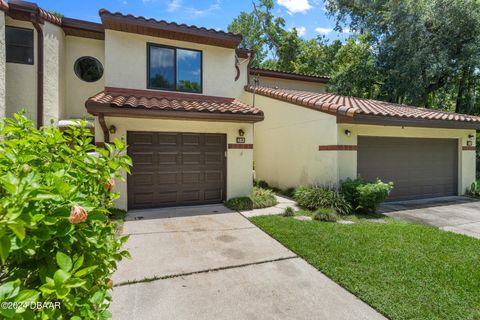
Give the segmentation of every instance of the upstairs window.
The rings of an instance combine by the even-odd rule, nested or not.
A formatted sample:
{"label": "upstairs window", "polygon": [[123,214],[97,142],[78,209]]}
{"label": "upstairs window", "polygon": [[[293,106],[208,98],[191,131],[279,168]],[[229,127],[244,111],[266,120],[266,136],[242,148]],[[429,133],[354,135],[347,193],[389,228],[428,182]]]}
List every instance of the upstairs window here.
{"label": "upstairs window", "polygon": [[170,47],[151,44],[148,44],[148,56],[147,63],[148,83],[147,88],[152,89],[168,90],[185,92],[202,93],[202,51],[177,48]]}
{"label": "upstairs window", "polygon": [[5,30],[6,50],[6,62],[13,63],[25,64],[34,65],[34,34],[32,29],[27,29],[23,28],[13,27],[6,26]]}

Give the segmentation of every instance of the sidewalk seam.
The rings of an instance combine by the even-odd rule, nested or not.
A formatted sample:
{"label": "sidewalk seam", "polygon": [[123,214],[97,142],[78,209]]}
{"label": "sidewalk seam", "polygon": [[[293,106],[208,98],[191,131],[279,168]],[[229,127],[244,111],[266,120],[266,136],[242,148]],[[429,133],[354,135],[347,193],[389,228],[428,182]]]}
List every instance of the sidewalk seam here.
{"label": "sidewalk seam", "polygon": [[117,287],[135,284],[151,282],[159,280],[163,280],[168,279],[199,274],[214,272],[226,270],[246,267],[254,265],[258,265],[275,262],[299,258],[296,254],[295,256],[284,257],[275,259],[267,260],[256,262],[222,267],[207,269],[196,271],[178,274],[167,275],[158,277],[147,278],[140,280],[136,280],[118,283],[113,286]]}

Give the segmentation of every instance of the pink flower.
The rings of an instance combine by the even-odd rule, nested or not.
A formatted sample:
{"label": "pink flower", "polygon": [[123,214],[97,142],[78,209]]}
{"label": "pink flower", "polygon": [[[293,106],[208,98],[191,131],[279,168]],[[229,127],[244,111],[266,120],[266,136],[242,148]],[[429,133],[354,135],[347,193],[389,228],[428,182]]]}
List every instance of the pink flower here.
{"label": "pink flower", "polygon": [[88,214],[86,210],[80,206],[77,205],[72,207],[69,218],[68,219],[70,223],[74,224],[78,224],[87,220],[88,216]]}
{"label": "pink flower", "polygon": [[115,185],[115,180],[111,178],[107,181],[109,182],[105,185],[106,189],[110,191],[111,190],[112,190]]}

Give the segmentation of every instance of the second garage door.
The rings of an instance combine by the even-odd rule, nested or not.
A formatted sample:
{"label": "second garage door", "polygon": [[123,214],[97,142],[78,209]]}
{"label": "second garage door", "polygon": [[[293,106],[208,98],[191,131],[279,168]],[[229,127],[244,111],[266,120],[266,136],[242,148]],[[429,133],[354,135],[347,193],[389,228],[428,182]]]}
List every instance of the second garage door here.
{"label": "second garage door", "polygon": [[389,138],[381,137],[358,137],[358,165],[357,169],[360,176],[368,180],[374,180],[378,178],[385,182],[392,181],[395,185],[388,200],[402,200],[457,195],[458,191],[458,140],[452,139]]}
{"label": "second garage door", "polygon": [[128,153],[133,161],[132,175],[128,177],[128,203],[129,209],[201,204],[216,203],[222,202],[225,198],[226,192],[226,135],[219,134],[178,133],[152,132],[127,132]]}

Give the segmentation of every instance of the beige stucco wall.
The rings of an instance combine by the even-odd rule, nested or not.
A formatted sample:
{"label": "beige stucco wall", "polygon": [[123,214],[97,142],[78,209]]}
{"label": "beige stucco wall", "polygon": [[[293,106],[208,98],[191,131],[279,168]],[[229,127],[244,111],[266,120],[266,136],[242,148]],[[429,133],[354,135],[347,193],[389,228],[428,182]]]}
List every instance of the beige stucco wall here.
{"label": "beige stucco wall", "polygon": [[65,118],[70,119],[84,118],[85,116],[89,117],[85,107],[85,101],[90,97],[103,90],[105,85],[105,72],[101,79],[93,83],[86,82],[77,77],[74,71],[74,65],[77,59],[83,56],[92,56],[99,60],[105,68],[105,56],[104,41],[77,37],[67,36],[65,41],[66,45],[65,68],[66,94],[66,111]]}
{"label": "beige stucco wall", "polygon": [[[322,144],[336,144],[337,140],[336,129],[336,118],[330,115],[259,95],[256,95],[256,106],[262,109],[265,115],[265,120],[255,124],[254,154],[256,179],[264,180],[273,186],[284,188],[310,184],[335,184],[337,180],[337,152],[318,152],[318,146]],[[252,94],[248,92],[246,102],[252,104]]]}
{"label": "beige stucco wall", "polygon": [[106,30],[105,39],[106,69],[105,81],[106,86],[113,87],[140,89],[147,90],[147,42],[190,49],[202,50],[203,54],[203,94],[207,95],[231,97],[237,97],[242,94],[244,85],[246,84],[246,63],[241,65],[243,71],[241,74],[242,78],[238,81],[233,80],[236,76],[235,63],[235,50],[224,48],[193,43],[140,35],[110,30]]}
{"label": "beige stucco wall", "polygon": [[5,45],[5,15],[3,11],[0,11],[0,118],[5,116],[6,109],[5,100],[5,94],[6,94],[5,90],[6,74],[6,63],[5,58],[6,60]]}
{"label": "beige stucco wall", "polygon": [[[116,134],[111,135],[111,139],[117,138],[126,137],[127,131],[145,131],[168,132],[216,133],[227,134],[227,143],[235,143],[239,128],[245,130],[246,143],[252,143],[253,139],[253,124],[244,123],[212,122],[199,121],[136,119],[112,117],[106,117],[107,126],[114,125],[117,129]],[[245,196],[251,192],[252,188],[252,181],[253,151],[250,149],[228,149],[227,154],[227,199],[234,197]],[[116,204],[119,208],[127,209],[127,185],[126,181],[118,181],[116,185],[116,191],[120,193],[120,198]],[[103,141],[103,134],[100,130],[96,130],[96,141]],[[95,127],[100,128],[97,118],[96,120]]]}
{"label": "beige stucco wall", "polygon": [[318,92],[326,92],[326,84],[304,81],[292,80],[269,77],[259,76],[257,78],[259,81],[259,86],[272,87],[301,90],[305,91]]}
{"label": "beige stucco wall", "polygon": [[44,125],[49,125],[52,120],[55,124],[65,116],[65,35],[62,28],[47,22],[43,25],[44,43],[44,110],[43,121]]}
{"label": "beige stucco wall", "polygon": [[29,22],[14,20],[9,17],[6,17],[6,25],[25,28],[32,29],[34,34],[34,64],[30,65],[13,63],[6,63],[6,116],[10,117],[15,113],[25,108],[27,116],[35,122],[37,118],[36,106],[37,71],[37,33],[32,24]]}
{"label": "beige stucco wall", "polygon": [[[340,145],[357,145],[358,136],[373,136],[396,137],[423,138],[441,138],[458,139],[460,143],[458,152],[459,156],[459,190],[459,194],[464,194],[466,189],[475,181],[475,151],[463,151],[461,146],[467,146],[468,136],[471,134],[475,135],[475,130],[445,129],[408,127],[363,125],[340,124],[338,127],[338,140]],[[339,167],[339,180],[349,177],[355,177],[357,174],[357,151],[338,151]],[[351,136],[347,136],[344,131],[348,129],[352,132]],[[472,141],[474,146],[474,139]]]}

